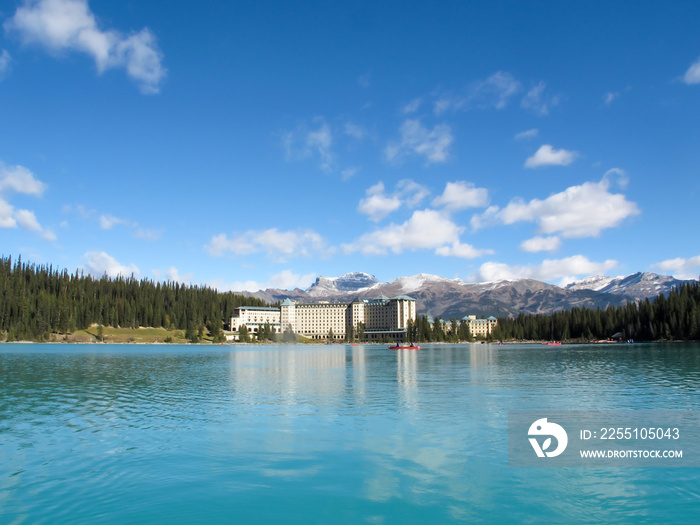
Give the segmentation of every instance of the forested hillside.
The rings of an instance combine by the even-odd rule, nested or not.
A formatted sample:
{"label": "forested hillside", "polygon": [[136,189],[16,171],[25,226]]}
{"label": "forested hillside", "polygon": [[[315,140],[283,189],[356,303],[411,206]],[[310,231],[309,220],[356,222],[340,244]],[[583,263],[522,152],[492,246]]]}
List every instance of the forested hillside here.
{"label": "forested hillside", "polygon": [[492,337],[501,340],[520,339],[543,340],[576,340],[585,341],[610,338],[618,334],[619,338],[644,341],[661,340],[700,340],[700,283],[686,283],[672,290],[667,297],[661,294],[652,301],[647,299],[638,303],[631,302],[624,306],[610,307],[606,309],[596,309],[576,308],[549,315],[521,315],[513,319],[504,318],[500,319]]}
{"label": "forested hillside", "polygon": [[[48,340],[51,334],[66,334],[87,328],[93,324],[124,328],[155,327],[184,330],[186,339],[195,341],[205,328],[213,341],[223,340],[222,323],[230,318],[235,308],[242,305],[265,306],[263,300],[230,293],[221,293],[211,288],[184,285],[174,282],[159,283],[127,277],[109,278],[105,276],[98,279],[80,272],[71,273],[48,266],[37,266],[3,257],[0,261],[0,340]],[[490,340],[537,340],[586,341],[616,336],[624,339],[647,340],[700,340],[700,283],[686,283],[671,291],[668,296],[662,294],[654,299],[601,309],[575,308],[549,315],[520,315],[514,318],[500,318]],[[446,322],[429,323],[423,316],[409,326],[409,339],[419,341],[469,340],[470,336],[464,324],[453,319]]]}
{"label": "forested hillside", "polygon": [[0,261],[0,339],[15,340],[45,340],[52,333],[67,333],[88,327],[94,323],[111,326],[131,327],[148,326],[182,329],[191,334],[205,327],[213,336],[220,336],[222,322],[230,317],[236,307],[242,305],[266,305],[262,300],[229,293],[221,293],[207,287],[187,286],[175,282],[159,283],[127,277],[112,278],[104,277],[97,279],[79,272],[71,273],[48,266],[39,266],[3,257]]}

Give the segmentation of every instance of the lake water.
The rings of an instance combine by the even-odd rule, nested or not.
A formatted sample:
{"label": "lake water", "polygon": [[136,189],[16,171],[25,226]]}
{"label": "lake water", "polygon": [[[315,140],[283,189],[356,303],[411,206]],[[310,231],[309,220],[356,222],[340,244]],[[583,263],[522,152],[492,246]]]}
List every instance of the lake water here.
{"label": "lake water", "polygon": [[521,409],[594,410],[649,409],[700,410],[700,344],[669,344],[549,347],[538,345],[429,345],[418,351],[393,351],[380,346],[224,346],[0,344],[0,523],[463,523],[698,523],[700,519],[700,468],[517,468],[508,466],[508,411]]}

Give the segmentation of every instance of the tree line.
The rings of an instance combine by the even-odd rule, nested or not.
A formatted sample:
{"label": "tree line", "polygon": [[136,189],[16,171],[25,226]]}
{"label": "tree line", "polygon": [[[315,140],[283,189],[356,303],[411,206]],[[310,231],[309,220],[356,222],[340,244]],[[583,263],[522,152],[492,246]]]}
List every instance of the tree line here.
{"label": "tree line", "polygon": [[[185,330],[185,337],[192,342],[203,338],[205,329],[214,342],[223,341],[222,322],[230,318],[235,308],[242,306],[268,306],[261,300],[205,287],[186,285],[175,282],[158,282],[121,276],[96,278],[78,271],[74,273],[44,265],[39,266],[3,256],[0,260],[0,340],[48,340],[51,334],[66,334],[87,328],[94,324],[135,328],[141,326],[160,327]],[[643,341],[660,340],[700,340],[700,283],[686,283],[672,290],[669,295],[602,309],[578,308],[546,315],[521,314],[514,318],[499,318],[496,328],[489,336],[489,340],[539,340],[584,341],[607,339],[613,337]],[[407,325],[407,340],[417,342],[440,341],[451,342],[474,340],[466,322],[457,319],[431,321],[424,315]],[[364,326],[348,333],[348,340],[364,340]],[[269,326],[261,339],[276,340]]]}
{"label": "tree line", "polygon": [[646,299],[640,302],[630,302],[622,306],[612,306],[605,309],[574,308],[569,310],[547,315],[530,315],[522,314],[514,318],[500,318],[491,338],[495,340],[541,340],[580,341],[603,340],[612,338],[645,341],[668,340],[700,340],[700,282],[682,284],[671,291],[668,296],[661,294],[652,300]]}
{"label": "tree line", "polygon": [[112,278],[105,276],[98,278],[80,272],[70,273],[65,269],[59,270],[49,266],[26,263],[19,258],[14,263],[10,257],[1,257],[0,262],[0,337],[9,340],[47,340],[52,333],[66,334],[87,328],[93,324],[136,328],[140,326],[159,327],[185,330],[186,339],[195,341],[203,336],[205,328],[214,341],[223,340],[222,321],[229,318],[237,306],[268,306],[264,301],[227,292],[223,293],[211,288],[186,285],[175,282],[155,282],[145,279],[137,280],[134,276]]}

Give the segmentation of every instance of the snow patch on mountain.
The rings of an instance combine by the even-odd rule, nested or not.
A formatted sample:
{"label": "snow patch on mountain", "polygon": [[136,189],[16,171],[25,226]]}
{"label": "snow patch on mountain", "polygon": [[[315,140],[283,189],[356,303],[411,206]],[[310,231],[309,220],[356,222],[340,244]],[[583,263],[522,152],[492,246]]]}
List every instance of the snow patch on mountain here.
{"label": "snow patch on mountain", "polygon": [[349,294],[366,291],[368,289],[381,283],[375,276],[362,272],[353,272],[337,277],[318,277],[314,283],[305,291],[313,297],[322,297],[334,294]]}
{"label": "snow patch on mountain", "polygon": [[403,295],[419,290],[428,285],[442,283],[463,284],[458,280],[454,280],[435,275],[422,273],[416,275],[397,278],[393,284],[397,285]]}
{"label": "snow patch on mountain", "polygon": [[596,276],[587,278],[567,285],[566,289],[570,291],[583,290],[588,290],[619,295],[626,295],[637,300],[648,298],[652,298],[661,293],[668,294],[672,289],[687,281],[678,280],[671,276],[665,276],[647,272],[640,272],[627,276],[614,277]]}
{"label": "snow patch on mountain", "polygon": [[623,277],[611,277],[598,275],[596,276],[591,276],[569,284],[565,288],[572,291],[585,290],[601,291],[608,286],[614,281],[623,279]]}

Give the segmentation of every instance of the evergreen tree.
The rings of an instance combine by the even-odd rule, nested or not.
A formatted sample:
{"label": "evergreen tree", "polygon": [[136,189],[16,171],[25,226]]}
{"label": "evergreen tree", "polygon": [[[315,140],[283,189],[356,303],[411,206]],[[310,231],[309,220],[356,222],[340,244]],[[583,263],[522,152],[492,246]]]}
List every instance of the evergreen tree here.
{"label": "evergreen tree", "polygon": [[247,343],[251,341],[250,340],[248,329],[246,325],[242,324],[239,328],[239,341],[243,343]]}

